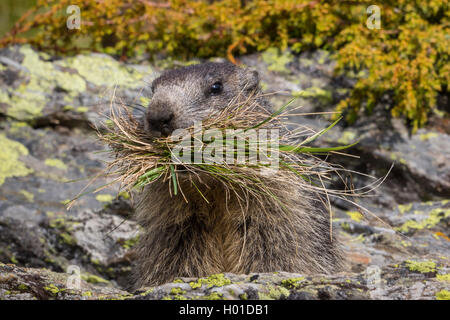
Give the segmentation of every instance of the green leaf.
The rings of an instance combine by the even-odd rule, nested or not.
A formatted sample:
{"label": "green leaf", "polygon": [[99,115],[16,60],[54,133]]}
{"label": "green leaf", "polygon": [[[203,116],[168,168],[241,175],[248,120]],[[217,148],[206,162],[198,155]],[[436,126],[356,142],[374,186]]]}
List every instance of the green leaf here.
{"label": "green leaf", "polygon": [[286,145],[280,145],[279,148],[282,151],[298,153],[320,153],[334,151],[344,150],[353,146],[360,142],[358,141],[354,143],[349,145],[334,147],[323,148],[317,147],[298,147]]}

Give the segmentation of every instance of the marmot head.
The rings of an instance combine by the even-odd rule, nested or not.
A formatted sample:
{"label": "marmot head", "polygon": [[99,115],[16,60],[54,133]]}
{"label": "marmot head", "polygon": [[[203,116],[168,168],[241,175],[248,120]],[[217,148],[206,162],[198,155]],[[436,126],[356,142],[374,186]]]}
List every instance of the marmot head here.
{"label": "marmot head", "polygon": [[144,128],[153,137],[168,136],[175,130],[191,126],[196,121],[200,121],[215,111],[219,111],[235,101],[236,97],[245,97],[259,90],[259,77],[257,71],[241,68],[230,63],[217,63],[210,62],[167,71],[153,81],[152,88],[153,96],[145,114]]}

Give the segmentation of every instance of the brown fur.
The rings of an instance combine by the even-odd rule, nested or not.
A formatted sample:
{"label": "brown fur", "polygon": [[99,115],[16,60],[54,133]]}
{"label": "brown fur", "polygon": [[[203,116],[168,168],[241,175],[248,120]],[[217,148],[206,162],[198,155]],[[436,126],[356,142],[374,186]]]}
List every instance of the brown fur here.
{"label": "brown fur", "polygon": [[[276,205],[271,201],[250,197],[242,190],[232,192],[210,177],[193,177],[187,173],[180,175],[179,185],[188,203],[182,194],[170,195],[167,181],[148,185],[140,195],[136,209],[136,216],[144,231],[137,248],[136,287],[161,284],[172,280],[176,277],[199,277],[222,272],[242,273],[283,271],[302,273],[334,273],[342,268],[342,254],[335,235],[331,241],[329,214],[323,204],[323,199],[306,188],[306,182],[299,181],[293,184],[278,174],[264,178],[274,189],[283,206]],[[200,120],[210,111],[225,105],[238,94],[247,90],[259,90],[257,74],[247,69],[242,69],[229,64],[208,63],[201,65],[170,71],[153,82],[154,96],[146,114],[145,125],[150,135],[155,133],[150,123],[171,113],[170,122],[171,130],[188,126],[195,120]],[[224,91],[222,95],[210,97],[206,89],[218,79],[224,84]],[[191,180],[199,187],[209,203],[193,187]]]}

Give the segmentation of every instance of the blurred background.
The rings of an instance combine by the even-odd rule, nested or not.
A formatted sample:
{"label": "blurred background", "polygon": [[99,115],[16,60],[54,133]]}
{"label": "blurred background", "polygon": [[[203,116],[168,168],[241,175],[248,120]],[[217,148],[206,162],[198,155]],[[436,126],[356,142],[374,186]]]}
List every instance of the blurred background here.
{"label": "blurred background", "polygon": [[3,37],[6,33],[6,32],[10,30],[18,19],[28,10],[35,6],[37,1],[35,0],[24,0],[20,1],[8,0],[3,0],[0,4],[0,37]]}

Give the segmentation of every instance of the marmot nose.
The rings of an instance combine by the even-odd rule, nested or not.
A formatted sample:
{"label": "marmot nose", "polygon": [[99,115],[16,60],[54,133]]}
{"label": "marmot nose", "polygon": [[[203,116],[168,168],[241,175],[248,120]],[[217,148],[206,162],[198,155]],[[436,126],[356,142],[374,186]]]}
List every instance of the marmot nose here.
{"label": "marmot nose", "polygon": [[163,136],[167,137],[168,136],[174,131],[173,120],[174,116],[173,113],[169,112],[164,112],[166,113],[158,114],[157,116],[151,117],[148,118],[148,123],[150,131],[154,134],[158,136]]}

